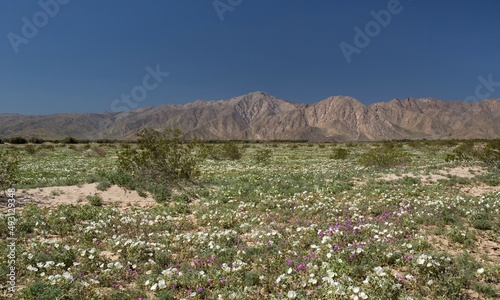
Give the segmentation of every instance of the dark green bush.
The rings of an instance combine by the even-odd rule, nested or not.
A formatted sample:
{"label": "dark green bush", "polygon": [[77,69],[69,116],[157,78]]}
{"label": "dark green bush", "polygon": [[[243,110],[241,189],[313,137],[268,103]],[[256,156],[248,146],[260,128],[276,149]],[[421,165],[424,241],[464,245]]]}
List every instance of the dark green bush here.
{"label": "dark green bush", "polygon": [[62,140],[61,141],[62,143],[67,144],[78,144],[78,140],[72,137],[67,137]]}
{"label": "dark green bush", "polygon": [[487,167],[499,169],[500,167],[500,139],[493,140],[488,141],[484,147],[479,149],[475,147],[474,141],[468,141],[463,143],[454,149],[453,153],[447,155],[445,159],[447,162],[454,161],[478,161],[483,162]]}
{"label": "dark green bush", "polygon": [[376,167],[386,168],[398,166],[406,164],[410,159],[410,155],[399,147],[395,147],[391,142],[379,148],[375,148],[371,149],[366,153],[362,154],[359,159],[359,163],[364,166],[367,167],[373,166]]}
{"label": "dark green bush", "polygon": [[232,142],[223,145],[221,151],[222,149],[221,154],[223,158],[234,160],[238,160],[242,158],[243,155],[242,152],[236,143]]}
{"label": "dark green bush", "polygon": [[218,160],[222,158],[220,147],[219,147],[212,145],[201,143],[197,143],[197,156],[202,159],[211,159]]}
{"label": "dark green bush", "polygon": [[97,195],[89,195],[85,198],[89,201],[90,205],[95,206],[101,206],[103,205],[103,201],[101,196]]}
{"label": "dark green bush", "polygon": [[17,182],[17,178],[19,173],[19,165],[20,159],[18,154],[16,150],[12,151],[1,149],[0,152],[0,190],[4,191],[9,188],[12,188],[15,183]]}
{"label": "dark green bush", "polygon": [[34,146],[30,144],[28,144],[24,146],[24,150],[29,154],[35,154],[37,151],[39,149]]}
{"label": "dark green bush", "polygon": [[500,139],[495,140],[489,141],[479,155],[479,158],[488,166],[494,168],[500,169]]}
{"label": "dark green bush", "polygon": [[7,142],[11,144],[27,144],[28,142],[25,138],[21,137],[13,137],[11,138],[5,139],[5,142]]}
{"label": "dark green bush", "polygon": [[40,138],[34,137],[33,137],[29,139],[28,142],[34,144],[42,144],[46,141],[45,140]]}
{"label": "dark green bush", "polygon": [[263,164],[267,164],[270,160],[272,156],[272,152],[270,149],[266,149],[262,148],[263,149],[257,149],[252,158],[257,163]]}
{"label": "dark green bush", "polygon": [[[199,172],[198,167],[198,161],[192,150],[194,145],[186,141],[179,130],[168,130],[164,132],[160,132],[153,130],[146,129],[137,134],[140,137],[138,149],[126,149],[120,153],[118,158],[120,170],[134,179],[138,183],[142,183],[146,186],[159,186],[164,187],[179,183],[180,180],[190,180],[197,176]],[[166,191],[163,189],[159,189],[163,195]]]}
{"label": "dark green bush", "polygon": [[330,156],[331,159],[336,159],[341,160],[345,159],[349,156],[350,152],[348,149],[342,148],[334,148],[332,153]]}
{"label": "dark green bush", "polygon": [[58,287],[49,283],[40,281],[36,281],[25,288],[22,292],[22,299],[33,300],[50,300],[59,299],[63,294],[62,290]]}
{"label": "dark green bush", "polygon": [[447,162],[456,161],[460,161],[473,160],[478,158],[478,156],[479,152],[475,150],[475,143],[472,141],[467,141],[459,145],[453,150],[452,154],[447,154],[447,155],[445,159]]}

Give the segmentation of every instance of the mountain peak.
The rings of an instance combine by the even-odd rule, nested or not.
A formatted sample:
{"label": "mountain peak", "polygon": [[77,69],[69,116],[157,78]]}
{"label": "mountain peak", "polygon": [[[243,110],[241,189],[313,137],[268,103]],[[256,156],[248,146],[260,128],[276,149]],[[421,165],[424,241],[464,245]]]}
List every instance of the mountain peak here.
{"label": "mountain peak", "polygon": [[190,138],[209,139],[244,139],[255,140],[286,139],[309,140],[377,140],[415,138],[437,139],[442,138],[500,138],[500,99],[468,103],[466,108],[469,113],[464,114],[464,102],[443,101],[434,98],[406,99],[394,99],[388,102],[379,102],[366,106],[351,96],[332,96],[310,105],[295,103],[279,99],[263,91],[256,91],[244,95],[221,101],[198,101],[183,105],[166,105],[137,109],[125,115],[113,113],[91,114],[63,114],[39,116],[29,116],[2,114],[0,120],[0,138],[16,136],[33,137],[48,139],[58,139],[69,136],[79,139],[94,139],[98,138],[125,139],[135,138],[137,132],[145,128],[153,128],[159,130],[166,128],[179,128]]}

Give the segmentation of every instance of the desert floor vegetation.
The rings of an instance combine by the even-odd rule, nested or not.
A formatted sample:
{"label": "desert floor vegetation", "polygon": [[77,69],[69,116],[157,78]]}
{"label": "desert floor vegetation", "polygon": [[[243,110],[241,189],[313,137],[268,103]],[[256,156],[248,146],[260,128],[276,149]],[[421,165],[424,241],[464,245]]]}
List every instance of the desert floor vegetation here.
{"label": "desert floor vegetation", "polygon": [[[413,299],[494,299],[500,296],[500,170],[494,143],[477,142],[472,146],[457,142],[407,141],[378,143],[325,143],[315,147],[304,143],[206,145],[200,142],[162,152],[148,152],[139,145],[113,146],[98,144],[83,147],[50,147],[46,145],[0,145],[2,158],[16,152],[15,182],[7,172],[4,176],[6,183],[16,188],[16,292],[8,294],[9,254],[7,202],[2,192],[0,279],[3,297],[15,299]],[[152,179],[155,153],[163,155],[188,155],[190,160],[182,160],[188,171],[168,174],[159,182]],[[139,157],[148,167],[127,170],[119,166],[124,159]],[[134,179],[139,174],[144,180]]]}

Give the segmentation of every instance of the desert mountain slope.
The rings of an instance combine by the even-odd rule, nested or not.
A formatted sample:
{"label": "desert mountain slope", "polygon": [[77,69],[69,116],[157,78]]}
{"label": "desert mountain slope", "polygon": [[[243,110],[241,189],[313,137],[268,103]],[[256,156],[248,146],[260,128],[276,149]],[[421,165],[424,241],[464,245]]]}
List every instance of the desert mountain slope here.
{"label": "desert mountain slope", "polygon": [[167,128],[179,128],[191,138],[210,140],[216,139],[263,140],[309,140],[313,141],[382,140],[393,139],[500,138],[500,99],[490,99],[479,102],[446,101],[430,98],[412,99],[396,99],[386,102],[379,102],[366,106],[352,97],[340,96],[331,97],[310,105],[288,102],[259,91],[227,100],[215,101],[197,101],[183,105],[165,105],[154,107],[147,107],[119,113],[83,114],[64,114],[37,116],[30,116],[11,114],[0,114],[0,137],[22,136],[55,139],[71,136],[80,139],[132,139],[138,131],[144,128],[151,128],[159,130]]}

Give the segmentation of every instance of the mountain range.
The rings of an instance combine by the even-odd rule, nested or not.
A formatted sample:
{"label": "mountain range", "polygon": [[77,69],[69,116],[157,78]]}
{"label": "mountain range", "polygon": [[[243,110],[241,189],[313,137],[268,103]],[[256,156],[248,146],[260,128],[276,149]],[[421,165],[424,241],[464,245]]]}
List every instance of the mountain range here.
{"label": "mountain range", "polygon": [[500,138],[500,99],[489,99],[477,102],[451,101],[444,101],[432,98],[418,98],[396,99],[364,105],[352,97],[342,96],[333,96],[312,104],[300,104],[279,99],[264,92],[259,91],[225,100],[217,101],[197,101],[182,105],[164,105],[153,107],[145,107],[129,111],[113,113],[36,115],[0,114],[0,138],[18,136],[51,139],[58,139],[70,136],[79,139],[133,139],[142,128],[152,128],[158,130],[169,128],[180,128],[190,138],[198,138],[204,140],[298,140],[321,141],[378,140],[403,139],[483,139]]}

